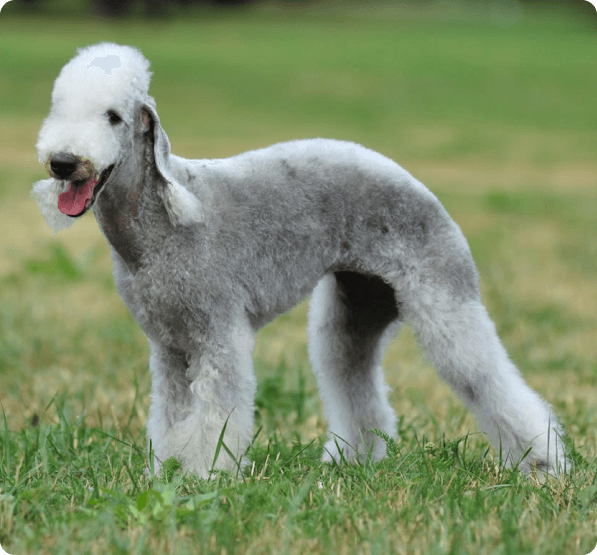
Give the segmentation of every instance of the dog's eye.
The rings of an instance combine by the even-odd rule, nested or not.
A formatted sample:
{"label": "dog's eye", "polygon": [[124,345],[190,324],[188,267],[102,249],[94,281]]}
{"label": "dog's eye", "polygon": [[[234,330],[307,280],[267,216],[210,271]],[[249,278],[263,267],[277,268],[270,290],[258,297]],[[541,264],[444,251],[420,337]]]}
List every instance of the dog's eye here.
{"label": "dog's eye", "polygon": [[106,114],[108,118],[111,125],[116,125],[122,122],[122,118],[114,111],[113,110],[109,110]]}

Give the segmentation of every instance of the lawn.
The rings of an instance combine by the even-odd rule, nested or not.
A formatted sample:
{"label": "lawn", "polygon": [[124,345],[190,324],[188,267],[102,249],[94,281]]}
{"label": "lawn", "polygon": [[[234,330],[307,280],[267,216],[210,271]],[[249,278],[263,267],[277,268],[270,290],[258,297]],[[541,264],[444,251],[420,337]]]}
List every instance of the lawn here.
{"label": "lawn", "polygon": [[[98,19],[48,20],[11,16],[8,3],[0,18],[0,399],[3,420],[0,435],[0,543],[9,554],[280,554],[586,555],[597,543],[597,167],[594,101],[597,88],[597,20],[535,12],[506,27],[487,18],[451,17],[444,21],[424,11],[382,7],[356,14],[308,9],[292,12],[262,7],[258,11],[221,14],[205,12],[162,22],[105,22]],[[147,341],[114,290],[108,248],[91,216],[53,237],[28,194],[32,183],[46,176],[34,150],[37,132],[48,110],[53,80],[77,47],[103,40],[134,44],[152,61],[152,93],[176,154],[188,157],[222,157],[290,138],[324,136],[356,141],[392,157],[433,190],[467,236],[481,276],[483,298],[510,355],[532,387],[556,408],[568,433],[575,469],[566,477],[541,483],[504,468],[469,414],[422,357],[408,328],[388,349],[384,365],[399,423],[400,441],[390,443],[384,462],[334,466],[319,463],[326,427],[306,351],[306,301],[260,331],[254,360],[259,382],[252,464],[243,475],[216,474],[210,482],[181,474],[172,460],[163,475],[155,476],[147,460],[145,431],[150,387]]]}

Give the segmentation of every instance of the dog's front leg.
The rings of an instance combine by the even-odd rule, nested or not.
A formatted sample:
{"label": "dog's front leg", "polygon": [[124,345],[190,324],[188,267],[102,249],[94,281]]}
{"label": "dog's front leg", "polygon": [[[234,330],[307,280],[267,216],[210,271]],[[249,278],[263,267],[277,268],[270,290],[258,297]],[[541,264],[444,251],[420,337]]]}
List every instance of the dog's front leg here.
{"label": "dog's front leg", "polygon": [[150,367],[152,374],[152,388],[150,414],[147,425],[148,438],[152,443],[157,469],[168,457],[174,457],[182,463],[184,469],[205,478],[209,477],[212,470],[219,469],[235,470],[242,466],[243,458],[250,444],[253,431],[253,402],[256,388],[251,359],[253,344],[252,332],[248,330],[238,331],[226,347],[208,344],[203,346],[201,352],[181,353],[151,341]]}

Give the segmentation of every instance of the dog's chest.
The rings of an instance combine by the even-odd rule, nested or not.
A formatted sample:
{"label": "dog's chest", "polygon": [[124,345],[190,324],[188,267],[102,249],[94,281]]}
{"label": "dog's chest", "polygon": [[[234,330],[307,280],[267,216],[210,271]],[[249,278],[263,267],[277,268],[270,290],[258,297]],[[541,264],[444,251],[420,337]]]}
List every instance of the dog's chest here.
{"label": "dog's chest", "polygon": [[187,285],[192,281],[179,274],[169,273],[161,266],[146,265],[133,273],[115,256],[114,275],[117,288],[120,295],[135,319],[150,339],[171,345],[187,345],[190,339],[199,335],[206,329],[208,324],[206,314],[200,307],[196,297]]}

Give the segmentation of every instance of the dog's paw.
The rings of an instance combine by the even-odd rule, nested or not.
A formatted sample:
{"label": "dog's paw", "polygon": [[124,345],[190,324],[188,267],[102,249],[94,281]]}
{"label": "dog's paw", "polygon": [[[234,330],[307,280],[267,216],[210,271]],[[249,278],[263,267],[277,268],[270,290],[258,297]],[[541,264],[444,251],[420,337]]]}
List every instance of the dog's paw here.
{"label": "dog's paw", "polygon": [[322,457],[322,462],[330,463],[334,461],[338,463],[347,462],[353,462],[358,456],[356,449],[346,441],[336,436],[335,436],[324,445],[324,449]]}

